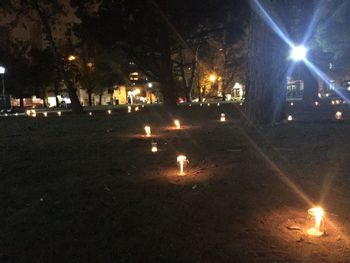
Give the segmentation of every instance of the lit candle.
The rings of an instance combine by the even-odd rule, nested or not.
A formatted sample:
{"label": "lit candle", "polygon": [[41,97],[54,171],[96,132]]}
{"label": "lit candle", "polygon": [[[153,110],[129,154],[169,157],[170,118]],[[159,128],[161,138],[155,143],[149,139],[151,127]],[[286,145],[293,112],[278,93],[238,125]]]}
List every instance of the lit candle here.
{"label": "lit candle", "polygon": [[187,157],[183,155],[179,155],[178,157],[177,155],[177,162],[179,165],[179,171],[178,175],[182,176],[185,175],[184,169],[185,163],[188,163]]}
{"label": "lit candle", "polygon": [[131,113],[132,108],[130,107],[132,106],[128,106],[127,110],[128,108],[128,113]]}
{"label": "lit candle", "polygon": [[319,104],[318,100],[317,102],[316,100],[314,104],[316,105],[314,106],[316,106],[320,105]]}
{"label": "lit candle", "polygon": [[311,228],[307,230],[307,232],[309,235],[316,236],[322,236],[324,233],[324,219],[323,221],[324,214],[324,210],[320,207],[315,207],[308,210],[308,213],[315,218],[315,220],[314,227]]}
{"label": "lit candle", "polygon": [[176,129],[180,129],[181,128],[180,121],[179,120],[175,120],[174,123],[176,127]]}
{"label": "lit candle", "polygon": [[192,104],[189,104],[189,107],[192,107]]}
{"label": "lit candle", "polygon": [[200,103],[200,107],[202,107],[202,103]]}
{"label": "lit candle", "polygon": [[92,112],[89,112],[89,116],[92,116]]}
{"label": "lit candle", "polygon": [[287,119],[289,120],[287,121],[292,121],[293,119],[292,115],[289,115]]}
{"label": "lit candle", "polygon": [[221,113],[220,120],[221,122],[225,122],[226,120],[225,114],[223,113]]}
{"label": "lit candle", "polygon": [[139,107],[138,106],[136,107],[135,108],[136,113],[138,110],[139,112]]}
{"label": "lit candle", "polygon": [[335,101],[333,99],[331,103],[334,105],[335,103]]}
{"label": "lit candle", "polygon": [[157,146],[157,142],[152,142],[151,145],[151,152],[153,152],[153,153],[158,151]]}
{"label": "lit candle", "polygon": [[342,112],[338,111],[337,113],[336,111],[335,117],[337,120],[341,120],[342,118]]}
{"label": "lit candle", "polygon": [[107,112],[110,116],[112,112],[113,111],[109,110]]}
{"label": "lit candle", "polygon": [[291,101],[290,106],[294,106],[294,103],[292,102]]}
{"label": "lit candle", "polygon": [[18,116],[18,113],[15,113],[15,116]]}
{"label": "lit candle", "polygon": [[29,116],[31,115],[31,110],[26,110],[26,115]]}
{"label": "lit candle", "polygon": [[210,106],[210,103],[208,103],[207,106]]}
{"label": "lit candle", "polygon": [[62,115],[61,111],[58,111],[57,114],[59,117]]}
{"label": "lit candle", "polygon": [[49,115],[47,114],[49,113],[45,112],[43,113],[44,117],[47,117]]}
{"label": "lit candle", "polygon": [[144,128],[146,136],[149,137],[151,136],[151,127],[149,126],[145,126]]}
{"label": "lit candle", "polygon": [[220,105],[220,103],[217,103],[218,108]]}
{"label": "lit candle", "polygon": [[142,108],[146,107],[144,106],[146,105],[142,104]]}

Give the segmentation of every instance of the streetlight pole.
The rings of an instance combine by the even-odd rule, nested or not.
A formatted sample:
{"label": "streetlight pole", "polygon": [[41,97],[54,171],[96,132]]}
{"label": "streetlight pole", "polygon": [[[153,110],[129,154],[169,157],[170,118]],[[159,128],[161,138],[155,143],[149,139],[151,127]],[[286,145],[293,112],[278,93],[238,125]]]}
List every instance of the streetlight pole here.
{"label": "streetlight pole", "polygon": [[4,102],[4,107],[6,111],[7,106],[5,95],[5,85],[4,76],[6,69],[4,67],[0,66],[0,73],[2,80],[2,95]]}

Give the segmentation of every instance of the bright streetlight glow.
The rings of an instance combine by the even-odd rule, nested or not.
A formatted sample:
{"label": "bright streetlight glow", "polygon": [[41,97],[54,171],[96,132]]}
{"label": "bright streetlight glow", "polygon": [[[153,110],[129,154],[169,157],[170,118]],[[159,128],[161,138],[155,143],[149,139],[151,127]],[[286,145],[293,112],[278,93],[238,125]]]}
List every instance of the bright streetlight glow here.
{"label": "bright streetlight glow", "polygon": [[6,70],[4,67],[0,66],[0,74],[5,74]]}
{"label": "bright streetlight glow", "polygon": [[297,61],[305,60],[307,55],[307,49],[303,46],[297,46],[293,47],[291,52],[290,57],[292,60]]}
{"label": "bright streetlight glow", "polygon": [[71,55],[68,57],[68,58],[69,61],[73,61],[77,58],[75,56]]}
{"label": "bright streetlight glow", "polygon": [[217,76],[215,74],[211,74],[209,77],[209,81],[214,83],[217,79]]}

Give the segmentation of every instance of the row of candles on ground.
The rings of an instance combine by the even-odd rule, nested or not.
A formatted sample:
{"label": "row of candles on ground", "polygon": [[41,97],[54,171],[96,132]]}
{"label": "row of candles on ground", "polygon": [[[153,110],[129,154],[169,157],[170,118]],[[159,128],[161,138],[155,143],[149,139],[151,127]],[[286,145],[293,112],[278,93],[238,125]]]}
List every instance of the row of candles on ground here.
{"label": "row of candles on ground", "polygon": [[[37,116],[37,112],[34,110],[27,110],[26,113],[26,115],[31,117],[35,117]],[[48,116],[48,112],[42,112],[42,114],[45,118],[46,117]],[[59,117],[62,116],[62,112],[61,111],[57,111],[57,113],[56,113]],[[18,113],[16,113],[15,116],[18,116]]]}
{"label": "row of candles on ground", "polygon": [[[309,215],[313,217],[314,219],[314,223],[313,227],[309,228],[307,231],[308,234],[313,236],[317,236],[318,237],[324,235],[325,231],[324,216],[324,210],[320,207],[315,207],[308,210]],[[188,158],[184,155],[178,155],[176,159],[176,160],[178,167],[178,176],[186,176],[185,169],[186,166],[189,162]],[[158,152],[157,142],[152,141],[154,142],[151,142],[151,152],[156,153],[154,152]],[[145,126],[144,128],[146,137],[151,137],[151,127],[149,126]],[[176,129],[181,129],[181,125],[179,120],[175,120],[174,123]],[[225,121],[225,115],[223,112],[220,116],[220,121]]]}
{"label": "row of candles on ground", "polygon": [[[26,113],[27,116],[33,117],[37,117],[37,112],[34,110],[27,110]],[[56,113],[59,117],[62,116],[62,112],[61,111],[57,111]],[[48,117],[48,112],[42,112],[42,114],[44,117]],[[110,115],[112,114],[112,111],[111,110],[107,110],[107,114]],[[89,116],[92,116],[93,114],[92,112],[88,112]],[[18,116],[18,113],[15,113],[15,116]]]}
{"label": "row of candles on ground", "polygon": [[[188,163],[190,163],[185,155],[180,155],[178,156],[177,157],[177,163],[179,167],[179,170],[178,175],[180,176],[184,176],[185,174],[185,170],[184,172],[185,166]],[[155,141],[151,142],[151,152],[155,153],[158,152],[157,142],[153,142]],[[151,127],[147,125],[147,126],[144,127],[144,129],[146,137],[151,137]],[[181,124],[179,120],[174,120],[174,124],[176,129],[181,129]]]}
{"label": "row of candles on ground", "polygon": [[[132,107],[130,106],[127,107],[127,112],[130,113],[132,112]],[[134,107],[134,111],[136,112],[140,110],[139,106],[135,106],[137,107]],[[144,105],[141,105],[142,108],[144,108]]]}
{"label": "row of candles on ground", "polygon": [[[342,120],[343,118],[343,113],[339,111],[337,112],[336,112],[334,116],[336,120]],[[287,118],[287,119],[289,122],[293,121],[293,116],[291,115],[290,114]]]}
{"label": "row of candles on ground", "polygon": [[[346,103],[346,101],[336,100],[332,100],[331,103],[333,105],[347,104]],[[321,104],[317,101],[315,101],[314,104],[315,106],[319,106]],[[294,106],[294,102],[292,102],[291,101],[290,106]]]}
{"label": "row of candles on ground", "polygon": [[[179,155],[177,158],[177,162],[179,166],[179,173],[177,173],[181,176],[185,175],[184,168],[185,164],[189,162],[188,161],[187,157],[183,155]],[[147,137],[151,137],[152,133],[151,132],[151,127],[147,125],[147,126],[144,127],[145,135]],[[157,142],[153,142],[155,141],[151,142],[151,152],[155,153],[158,152]],[[174,124],[176,129],[181,129],[181,124],[179,120],[174,120]],[[226,120],[226,117],[224,113],[221,113],[220,117],[220,121],[223,122],[227,121]]]}

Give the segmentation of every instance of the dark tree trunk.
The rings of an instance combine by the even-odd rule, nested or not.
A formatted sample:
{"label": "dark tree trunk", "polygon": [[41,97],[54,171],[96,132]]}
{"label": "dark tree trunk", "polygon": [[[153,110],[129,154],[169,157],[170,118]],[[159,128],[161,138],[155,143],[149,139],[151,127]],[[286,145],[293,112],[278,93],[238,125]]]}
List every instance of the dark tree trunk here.
{"label": "dark tree trunk", "polygon": [[102,98],[103,94],[101,92],[99,95],[99,104],[101,107],[102,103]]}
{"label": "dark tree trunk", "polygon": [[56,107],[59,107],[58,93],[59,87],[59,82],[56,82],[54,88],[55,97],[56,103]]}
{"label": "dark tree trunk", "polygon": [[303,101],[305,106],[310,106],[314,104],[314,103],[318,98],[318,81],[317,77],[313,74],[312,74],[310,70],[307,66],[303,66],[302,69],[302,79],[304,82],[304,86]]}
{"label": "dark tree trunk", "polygon": [[162,92],[164,105],[169,107],[173,107],[177,105],[176,103],[177,99],[177,94],[175,88],[174,82],[172,76],[166,76],[162,78],[161,79],[161,90]]}
{"label": "dark tree trunk", "polygon": [[88,105],[91,106],[92,106],[92,91],[88,91],[90,90],[86,91],[88,92]]}
{"label": "dark tree trunk", "polygon": [[20,108],[24,108],[24,99],[22,95],[19,99],[20,101]]}
{"label": "dark tree trunk", "polygon": [[[287,54],[286,45],[269,27],[256,12],[252,11],[251,16],[250,36],[248,62],[247,88],[245,106],[245,110],[248,117],[252,124],[257,125],[267,125],[281,122],[285,117],[287,69],[287,65],[286,58]],[[271,6],[272,2],[276,13],[280,15],[283,8],[284,1],[275,1],[265,0],[260,2]]]}
{"label": "dark tree trunk", "polygon": [[48,20],[46,16],[42,10],[41,9],[38,3],[38,0],[32,0],[33,5],[39,16],[45,32],[48,41],[50,45],[53,56],[55,60],[56,66],[60,75],[60,76],[64,81],[66,85],[68,90],[69,96],[71,100],[72,111],[76,113],[82,113],[83,109],[81,105],[75,89],[74,84],[70,81],[64,68],[64,65],[58,50],[55,42],[53,38],[51,28]]}

